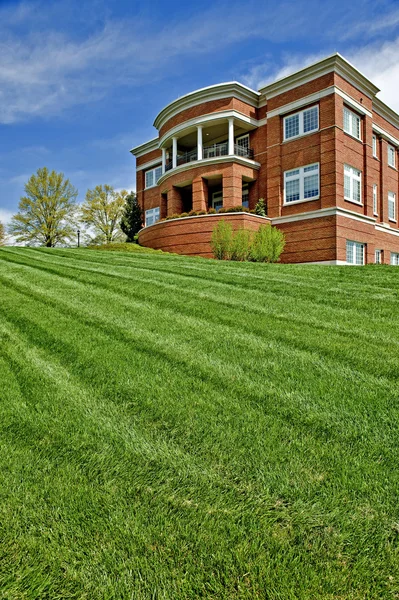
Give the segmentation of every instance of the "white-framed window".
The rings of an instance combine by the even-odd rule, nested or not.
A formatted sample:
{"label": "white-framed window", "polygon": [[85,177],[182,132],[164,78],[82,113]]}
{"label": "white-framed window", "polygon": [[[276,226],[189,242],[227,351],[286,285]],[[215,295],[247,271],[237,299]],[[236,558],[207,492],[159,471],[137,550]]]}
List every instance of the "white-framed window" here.
{"label": "white-framed window", "polygon": [[396,219],[396,194],[392,192],[388,192],[388,217],[390,221],[395,221]]}
{"label": "white-framed window", "polygon": [[361,189],[361,171],[358,170],[350,166],[345,164],[344,167],[344,199],[361,205],[362,200]]}
{"label": "white-framed window", "polygon": [[249,184],[247,183],[243,183],[242,186],[242,206],[246,208],[249,208]]}
{"label": "white-framed window", "polygon": [[355,113],[350,110],[346,107],[344,107],[344,131],[357,139],[361,140],[361,118]]}
{"label": "white-framed window", "polygon": [[373,135],[372,141],[372,145],[373,157],[377,158],[378,157],[377,142],[377,136],[375,135]]}
{"label": "white-framed window", "polygon": [[319,198],[320,193],[319,174],[319,163],[305,166],[285,172],[284,175],[284,203],[289,204],[295,202],[300,202]]}
{"label": "white-framed window", "polygon": [[318,105],[312,107],[283,118],[284,134],[284,140],[288,140],[297,137],[319,130],[319,112]]}
{"label": "white-framed window", "polygon": [[156,186],[159,179],[162,175],[162,166],[158,166],[154,168],[145,172],[145,188],[148,188]]}
{"label": "white-framed window", "polygon": [[392,167],[395,167],[396,165],[396,151],[394,146],[388,145],[388,165]]}
{"label": "white-framed window", "polygon": [[156,207],[145,211],[145,226],[149,226],[154,224],[155,223],[160,220],[160,207]]}
{"label": "white-framed window", "polygon": [[364,265],[365,244],[348,240],[346,242],[346,260],[347,264],[356,265]]}
{"label": "white-framed window", "polygon": [[390,257],[390,264],[395,266],[399,266],[399,253],[391,252]]}
{"label": "white-framed window", "polygon": [[376,249],[375,252],[375,264],[382,264],[382,250],[380,249]]}
{"label": "white-framed window", "polygon": [[236,145],[237,147],[236,152],[238,156],[242,156],[247,157],[249,152],[249,134],[245,134],[245,135],[237,137],[236,140]]}
{"label": "white-framed window", "polygon": [[376,217],[378,214],[378,188],[377,184],[373,184],[373,213]]}

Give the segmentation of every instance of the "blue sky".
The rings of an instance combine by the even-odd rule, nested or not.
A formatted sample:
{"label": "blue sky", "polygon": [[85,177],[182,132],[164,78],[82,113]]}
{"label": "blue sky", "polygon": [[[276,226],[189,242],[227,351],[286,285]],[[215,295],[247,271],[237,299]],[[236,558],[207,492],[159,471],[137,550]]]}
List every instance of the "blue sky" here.
{"label": "blue sky", "polygon": [[79,190],[79,201],[83,200],[87,189],[104,183],[131,190],[134,186],[134,160],[128,149],[156,136],[152,123],[155,116],[165,105],[179,96],[204,86],[224,81],[237,80],[255,88],[336,51],[340,52],[382,89],[381,98],[399,113],[399,0],[338,0],[333,2],[306,0],[276,2],[267,0],[179,2],[119,0],[15,1],[0,0],[0,220],[6,223],[16,210],[25,183],[33,172],[43,166],[63,172]]}

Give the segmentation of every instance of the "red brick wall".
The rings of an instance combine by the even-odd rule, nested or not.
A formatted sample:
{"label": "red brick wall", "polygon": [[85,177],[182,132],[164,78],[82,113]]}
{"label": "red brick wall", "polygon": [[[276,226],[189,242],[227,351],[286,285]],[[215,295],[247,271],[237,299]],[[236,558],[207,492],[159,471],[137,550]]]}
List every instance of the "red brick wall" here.
{"label": "red brick wall", "polygon": [[269,223],[268,219],[249,214],[241,213],[235,214],[225,214],[200,216],[160,222],[146,229],[142,230],[139,234],[139,243],[144,246],[185,255],[194,255],[208,257],[213,257],[210,245],[211,236],[214,228],[221,219],[230,222],[234,230],[241,228],[256,231],[261,224]]}

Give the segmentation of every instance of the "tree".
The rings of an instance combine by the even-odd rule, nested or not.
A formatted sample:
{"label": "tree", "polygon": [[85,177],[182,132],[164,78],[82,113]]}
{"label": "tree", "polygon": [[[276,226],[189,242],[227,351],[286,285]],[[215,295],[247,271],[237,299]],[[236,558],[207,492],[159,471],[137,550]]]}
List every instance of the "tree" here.
{"label": "tree", "polygon": [[9,233],[16,237],[17,242],[25,242],[53,247],[57,244],[64,243],[75,235],[74,218],[76,209],[75,200],[78,193],[68,179],[64,179],[64,173],[49,172],[45,166],[31,176],[25,187],[25,196],[21,197],[19,204],[19,212],[13,216],[8,229]]}
{"label": "tree", "polygon": [[135,235],[139,232],[143,225],[143,213],[138,201],[135,193],[131,192],[126,198],[126,202],[120,225],[121,229],[127,237],[127,242],[134,242]]}
{"label": "tree", "polygon": [[0,246],[3,246],[5,242],[5,230],[4,226],[0,221]]}
{"label": "tree", "polygon": [[255,207],[255,214],[259,215],[260,216],[266,216],[267,212],[267,207],[264,199],[262,198],[260,198],[257,203]]}
{"label": "tree", "polygon": [[120,227],[120,221],[123,213],[128,192],[124,190],[118,193],[109,185],[100,185],[91,190],[87,190],[85,201],[81,209],[81,221],[90,227],[94,230],[96,242],[110,243],[121,238],[122,234]]}

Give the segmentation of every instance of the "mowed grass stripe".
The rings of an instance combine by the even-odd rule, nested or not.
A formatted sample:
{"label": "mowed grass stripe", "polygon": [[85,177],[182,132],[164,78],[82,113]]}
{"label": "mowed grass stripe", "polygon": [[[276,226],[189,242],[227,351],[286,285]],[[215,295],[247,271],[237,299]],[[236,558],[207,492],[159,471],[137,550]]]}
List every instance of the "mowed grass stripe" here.
{"label": "mowed grass stripe", "polygon": [[[2,574],[8,596],[15,597],[216,598],[338,598],[391,597],[395,592],[398,556],[395,538],[397,475],[395,449],[397,438],[397,394],[393,360],[383,377],[375,363],[379,347],[368,344],[361,361],[355,357],[356,342],[343,313],[329,317],[332,331],[324,330],[324,336],[333,336],[333,319],[339,321],[330,353],[325,339],[321,347],[309,321],[294,330],[299,315],[309,313],[309,296],[318,293],[313,280],[310,291],[290,296],[292,318],[281,319],[292,285],[279,299],[266,291],[264,280],[240,313],[239,304],[245,291],[244,279],[214,262],[197,278],[198,290],[189,289],[185,273],[195,261],[177,259],[181,275],[156,272],[166,285],[172,280],[174,288],[157,285],[132,263],[125,267],[136,282],[120,278],[120,294],[116,283],[117,259],[102,264],[109,275],[76,271],[77,281],[73,282],[73,265],[66,265],[62,276],[64,258],[77,255],[82,264],[85,252],[42,252],[52,260],[53,274],[36,268],[41,251],[12,251],[27,264],[1,262],[2,362],[13,390],[14,427],[6,435],[14,464],[25,464],[37,486],[16,484],[13,493],[23,498],[32,493],[24,519],[15,506],[7,540],[19,539],[13,555],[25,576],[13,580]],[[129,427],[148,449],[147,454],[133,453]],[[36,465],[35,447],[41,447],[50,475]],[[26,430],[16,414],[29,396]],[[201,310],[195,310],[195,296],[212,286],[211,299],[201,298]],[[341,286],[349,293],[354,271],[348,269]],[[319,295],[312,319],[322,310],[323,286],[319,286]],[[326,275],[325,289],[336,284],[329,269],[318,270]],[[389,268],[376,285],[379,290],[395,271]],[[236,302],[221,312],[218,297]],[[228,282],[212,284],[213,269]],[[24,526],[31,519],[37,527],[31,536]],[[389,336],[395,337],[395,322],[383,347],[388,354]],[[45,516],[46,529],[38,507],[50,506]],[[33,437],[35,412],[42,418]],[[242,280],[235,297],[233,278]],[[266,309],[278,302],[279,315]],[[255,313],[257,304],[263,301],[262,313]],[[88,415],[78,404],[91,406]],[[135,293],[138,285],[148,298]],[[345,365],[346,352],[354,359]],[[158,441],[162,452],[152,451]],[[307,279],[301,267],[299,279]],[[384,341],[384,332],[375,332]]]}

